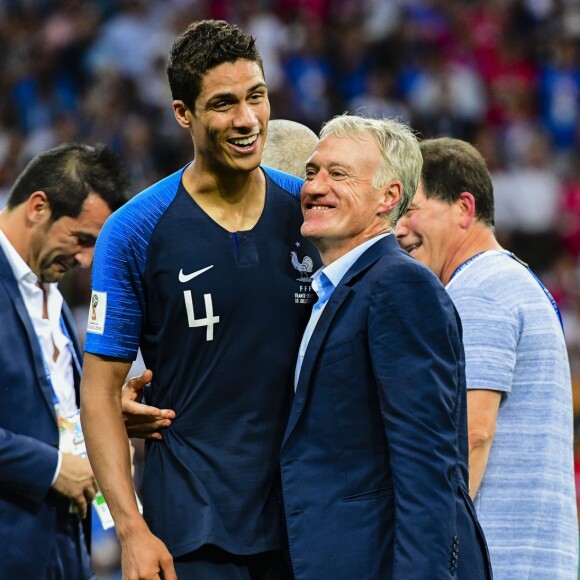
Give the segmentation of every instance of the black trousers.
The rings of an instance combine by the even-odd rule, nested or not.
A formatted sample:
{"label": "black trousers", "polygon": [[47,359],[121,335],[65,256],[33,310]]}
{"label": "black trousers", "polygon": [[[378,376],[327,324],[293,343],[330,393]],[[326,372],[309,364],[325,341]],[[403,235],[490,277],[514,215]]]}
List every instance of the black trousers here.
{"label": "black trousers", "polygon": [[96,578],[91,566],[81,520],[78,514],[68,514],[68,508],[58,507],[57,512],[57,529],[50,562],[45,575],[46,580],[92,580]]}
{"label": "black trousers", "polygon": [[179,580],[293,580],[293,575],[290,567],[282,551],[273,551],[250,555],[234,555],[214,545],[205,545],[192,553],[174,559],[174,565]]}

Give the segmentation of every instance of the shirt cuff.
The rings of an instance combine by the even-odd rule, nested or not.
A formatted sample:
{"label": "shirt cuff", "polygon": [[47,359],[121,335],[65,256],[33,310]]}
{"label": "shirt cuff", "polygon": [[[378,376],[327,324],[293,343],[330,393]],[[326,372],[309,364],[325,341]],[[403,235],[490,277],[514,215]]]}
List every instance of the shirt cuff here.
{"label": "shirt cuff", "polygon": [[58,457],[57,464],[53,478],[51,483],[51,487],[53,486],[57,479],[61,469],[62,461],[62,453],[59,449],[58,453]]}

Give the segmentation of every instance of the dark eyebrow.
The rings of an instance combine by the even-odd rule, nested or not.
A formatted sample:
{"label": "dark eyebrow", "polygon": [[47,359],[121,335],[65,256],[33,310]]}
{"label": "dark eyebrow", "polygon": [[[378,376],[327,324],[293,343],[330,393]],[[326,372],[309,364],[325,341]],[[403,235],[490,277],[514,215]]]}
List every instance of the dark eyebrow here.
{"label": "dark eyebrow", "polygon": [[267,86],[265,82],[264,81],[260,81],[260,82],[253,86],[249,89],[248,93],[250,93],[262,88],[267,88]]}
{"label": "dark eyebrow", "polygon": [[[208,102],[212,102],[218,100],[228,100],[237,98],[235,94],[231,92],[225,92],[221,93],[217,93],[211,96]],[[262,88],[266,89],[267,87],[266,82],[262,81],[248,89],[247,94],[250,94]]]}

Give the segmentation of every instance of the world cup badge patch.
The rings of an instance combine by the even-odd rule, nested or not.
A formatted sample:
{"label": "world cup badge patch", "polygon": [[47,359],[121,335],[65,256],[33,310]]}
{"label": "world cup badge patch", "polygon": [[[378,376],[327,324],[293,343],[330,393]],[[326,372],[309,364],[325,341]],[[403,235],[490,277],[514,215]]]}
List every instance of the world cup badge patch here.
{"label": "world cup badge patch", "polygon": [[106,314],[107,298],[107,292],[101,292],[93,291],[91,297],[89,308],[87,328],[87,332],[98,334],[103,334]]}

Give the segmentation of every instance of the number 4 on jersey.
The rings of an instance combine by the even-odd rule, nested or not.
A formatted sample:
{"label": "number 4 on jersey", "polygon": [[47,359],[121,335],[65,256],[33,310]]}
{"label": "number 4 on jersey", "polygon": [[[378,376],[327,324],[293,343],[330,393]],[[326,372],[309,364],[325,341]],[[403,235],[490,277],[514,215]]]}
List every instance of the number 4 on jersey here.
{"label": "number 4 on jersey", "polygon": [[196,320],[195,316],[191,291],[184,291],[185,304],[187,313],[189,327],[201,327],[206,326],[206,341],[213,341],[213,326],[218,323],[220,319],[219,316],[213,316],[213,306],[211,294],[204,294],[205,309],[206,317],[197,319]]}

